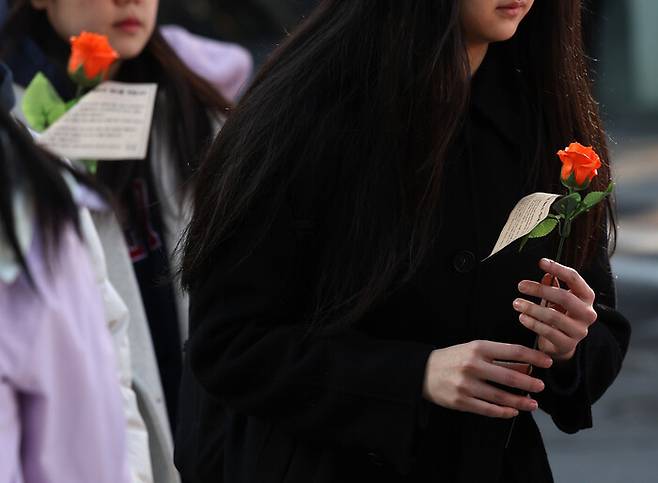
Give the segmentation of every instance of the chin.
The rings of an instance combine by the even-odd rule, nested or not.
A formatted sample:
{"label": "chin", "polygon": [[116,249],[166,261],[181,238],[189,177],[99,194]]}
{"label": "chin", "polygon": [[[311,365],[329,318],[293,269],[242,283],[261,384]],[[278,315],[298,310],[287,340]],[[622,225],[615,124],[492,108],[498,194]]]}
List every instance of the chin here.
{"label": "chin", "polygon": [[114,46],[113,46],[119,55],[120,59],[127,60],[133,59],[141,54],[144,49],[146,45],[146,42],[133,43],[125,42],[121,42]]}
{"label": "chin", "polygon": [[502,27],[491,32],[489,36],[490,42],[503,42],[508,40],[512,38],[515,34],[517,30],[518,26],[516,25],[512,27]]}

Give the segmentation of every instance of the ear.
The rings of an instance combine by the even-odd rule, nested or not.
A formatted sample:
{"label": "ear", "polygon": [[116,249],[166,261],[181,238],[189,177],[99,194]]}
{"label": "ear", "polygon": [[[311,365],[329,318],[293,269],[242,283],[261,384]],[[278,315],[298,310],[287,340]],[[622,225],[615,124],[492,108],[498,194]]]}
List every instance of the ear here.
{"label": "ear", "polygon": [[36,10],[45,10],[48,6],[50,2],[50,0],[30,0],[31,6]]}

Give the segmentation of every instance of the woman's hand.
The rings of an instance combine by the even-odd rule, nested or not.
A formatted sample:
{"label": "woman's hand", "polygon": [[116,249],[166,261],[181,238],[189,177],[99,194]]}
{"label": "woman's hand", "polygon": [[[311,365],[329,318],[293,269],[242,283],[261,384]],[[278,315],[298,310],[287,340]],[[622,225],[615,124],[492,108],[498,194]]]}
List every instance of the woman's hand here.
{"label": "woman's hand", "polygon": [[511,365],[503,364],[497,361],[514,362],[516,367],[526,364],[547,368],[551,366],[553,360],[544,353],[523,346],[486,341],[475,341],[469,343],[436,350],[431,353],[426,368],[423,390],[423,395],[428,401],[446,408],[497,418],[511,418],[517,415],[519,410],[532,411],[537,409],[538,403],[531,398],[511,393],[493,386],[490,382],[532,393],[538,393],[544,389],[544,383],[540,380],[532,377]]}
{"label": "woman's hand", "polygon": [[[593,307],[595,296],[593,291],[576,270],[543,258],[538,266],[548,275],[548,283],[540,283],[524,280],[519,285],[519,292],[548,301],[548,306],[544,307],[523,299],[516,299],[513,304],[516,311],[521,312],[519,319],[522,324],[539,336],[539,349],[554,359],[560,361],[570,360],[574,355],[578,344],[587,336],[589,328],[597,319],[597,314]],[[563,289],[558,286],[549,286],[552,277],[565,283],[570,290]],[[547,280],[545,275],[543,282]]]}

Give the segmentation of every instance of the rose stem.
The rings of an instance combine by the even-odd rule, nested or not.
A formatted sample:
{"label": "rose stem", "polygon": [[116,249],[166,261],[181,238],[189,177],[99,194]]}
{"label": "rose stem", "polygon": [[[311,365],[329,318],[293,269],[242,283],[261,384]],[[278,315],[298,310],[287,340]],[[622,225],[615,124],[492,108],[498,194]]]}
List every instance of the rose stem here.
{"label": "rose stem", "polygon": [[[557,252],[556,263],[560,263],[561,261],[564,244],[567,237],[561,235]],[[510,427],[505,445],[506,450],[509,446],[517,417],[515,416],[512,420]],[[535,335],[535,341],[534,339],[533,349],[538,350],[539,336]],[[533,366],[529,364],[527,375],[531,375],[533,371]],[[553,286],[555,282],[556,277],[553,275],[549,286]],[[543,307],[546,307],[548,303],[546,300],[542,300],[540,305]],[[526,393],[526,397],[529,397],[529,393]]]}

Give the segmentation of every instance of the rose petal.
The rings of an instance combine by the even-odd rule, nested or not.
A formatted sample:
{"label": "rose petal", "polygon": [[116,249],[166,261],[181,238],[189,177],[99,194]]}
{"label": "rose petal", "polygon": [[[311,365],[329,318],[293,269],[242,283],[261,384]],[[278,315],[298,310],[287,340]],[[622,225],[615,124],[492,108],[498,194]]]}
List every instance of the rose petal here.
{"label": "rose petal", "polygon": [[78,36],[71,37],[71,54],[68,68],[69,72],[74,73],[82,66],[86,77],[91,80],[101,76],[107,75],[109,68],[119,57],[117,53],[111,46],[106,36],[87,32],[83,32]]}
{"label": "rose petal", "polygon": [[566,181],[572,174],[575,174],[575,180],[578,185],[582,185],[598,174],[598,170],[601,166],[600,158],[593,148],[584,146],[579,143],[571,143],[568,147],[563,150],[558,151],[558,155],[562,163],[561,178]]}

